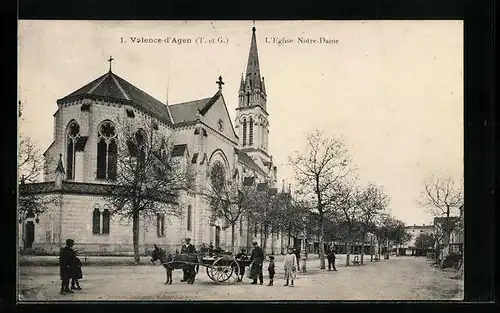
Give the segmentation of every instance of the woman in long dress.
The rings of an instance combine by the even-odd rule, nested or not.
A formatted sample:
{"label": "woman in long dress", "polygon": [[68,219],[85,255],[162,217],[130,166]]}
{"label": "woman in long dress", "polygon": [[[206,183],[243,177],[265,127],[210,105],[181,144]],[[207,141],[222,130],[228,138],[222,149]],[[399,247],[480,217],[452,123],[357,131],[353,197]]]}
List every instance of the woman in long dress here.
{"label": "woman in long dress", "polygon": [[294,285],[294,280],[296,276],[297,267],[296,258],[292,248],[289,248],[288,251],[287,255],[285,255],[284,262],[284,269],[285,273],[284,278],[286,282],[284,286],[289,286],[293,287]]}

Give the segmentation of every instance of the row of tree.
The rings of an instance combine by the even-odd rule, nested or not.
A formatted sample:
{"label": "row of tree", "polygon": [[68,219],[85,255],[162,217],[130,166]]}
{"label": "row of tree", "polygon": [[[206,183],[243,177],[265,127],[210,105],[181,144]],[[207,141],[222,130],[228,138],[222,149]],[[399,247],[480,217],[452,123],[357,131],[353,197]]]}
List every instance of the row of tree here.
{"label": "row of tree", "polygon": [[324,249],[325,235],[342,242],[346,245],[347,256],[346,265],[349,265],[351,246],[355,243],[360,243],[362,248],[360,261],[363,262],[365,242],[368,234],[376,237],[379,243],[385,243],[387,249],[394,244],[401,244],[408,240],[410,235],[406,232],[404,223],[391,216],[389,210],[390,200],[382,187],[371,182],[364,186],[359,183],[357,169],[349,152],[344,137],[327,137],[320,131],[307,135],[307,147],[304,153],[297,153],[288,159],[294,169],[297,185],[296,202],[307,211],[317,216],[319,247],[319,251],[322,269],[325,269],[325,253]]}

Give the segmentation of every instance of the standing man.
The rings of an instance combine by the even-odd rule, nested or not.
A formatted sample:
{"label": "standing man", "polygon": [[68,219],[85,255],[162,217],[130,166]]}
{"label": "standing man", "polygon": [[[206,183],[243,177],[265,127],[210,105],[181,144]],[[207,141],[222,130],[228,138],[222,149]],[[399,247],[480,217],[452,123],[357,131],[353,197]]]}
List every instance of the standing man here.
{"label": "standing man", "polygon": [[[189,268],[183,269],[183,278],[180,282],[188,282],[188,284],[193,284],[194,280],[195,272],[195,266],[191,265],[187,267]],[[191,243],[191,239],[186,237],[185,241],[185,245],[182,246],[181,250],[181,254],[196,254],[196,250],[194,246]]]}
{"label": "standing man", "polygon": [[261,286],[263,283],[263,269],[264,253],[261,247],[258,246],[258,242],[255,240],[252,241],[253,249],[251,255],[251,259],[253,263],[251,270],[253,281],[251,284],[257,284],[257,277],[259,280]]}
{"label": "standing man", "polygon": [[68,293],[74,293],[69,287],[72,272],[72,268],[74,253],[72,249],[74,245],[74,240],[70,239],[66,239],[66,247],[60,249],[60,254],[59,258],[60,268],[61,287],[60,294],[64,295]]}
{"label": "standing man", "polygon": [[336,257],[335,254],[335,250],[334,246],[329,246],[327,255],[328,263],[328,270],[330,271],[333,266],[333,268],[334,271],[337,271],[335,265],[335,261]]}

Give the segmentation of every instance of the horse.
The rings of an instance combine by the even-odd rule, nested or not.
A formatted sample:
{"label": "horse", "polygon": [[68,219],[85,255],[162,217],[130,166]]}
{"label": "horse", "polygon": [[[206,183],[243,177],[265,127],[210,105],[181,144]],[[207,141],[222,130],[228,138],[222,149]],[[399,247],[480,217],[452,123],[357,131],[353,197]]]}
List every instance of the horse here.
{"label": "horse", "polygon": [[192,263],[198,263],[198,254],[167,254],[163,249],[159,248],[154,244],[154,249],[152,252],[151,259],[150,261],[154,264],[155,260],[160,260],[162,264],[165,268],[167,272],[167,282],[164,284],[171,284],[172,280],[172,273],[173,269],[183,269],[187,270],[187,284],[193,284],[195,279],[196,273],[195,267],[197,266]]}
{"label": "horse", "polygon": [[154,244],[154,249],[152,253],[150,261],[151,261],[154,265],[155,261],[159,260],[166,270],[167,280],[164,285],[171,284],[172,284],[172,273],[174,269],[174,268],[169,265],[168,262],[172,262],[174,259],[174,255],[170,254],[167,254],[163,249],[159,248],[155,245]]}

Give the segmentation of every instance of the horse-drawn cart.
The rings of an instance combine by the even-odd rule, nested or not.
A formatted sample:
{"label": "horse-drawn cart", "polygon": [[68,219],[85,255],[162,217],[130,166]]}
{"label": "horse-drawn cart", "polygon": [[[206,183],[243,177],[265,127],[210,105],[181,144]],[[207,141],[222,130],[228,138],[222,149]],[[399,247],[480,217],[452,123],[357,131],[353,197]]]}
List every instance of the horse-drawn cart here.
{"label": "horse-drawn cart", "polygon": [[152,254],[152,261],[160,260],[162,264],[165,268],[178,269],[194,269],[196,266],[205,267],[207,275],[212,281],[220,283],[233,283],[237,281],[240,275],[240,270],[251,265],[252,261],[237,259],[230,253],[224,252],[215,253],[210,255],[204,252],[195,254],[168,254],[162,249],[156,247]]}

